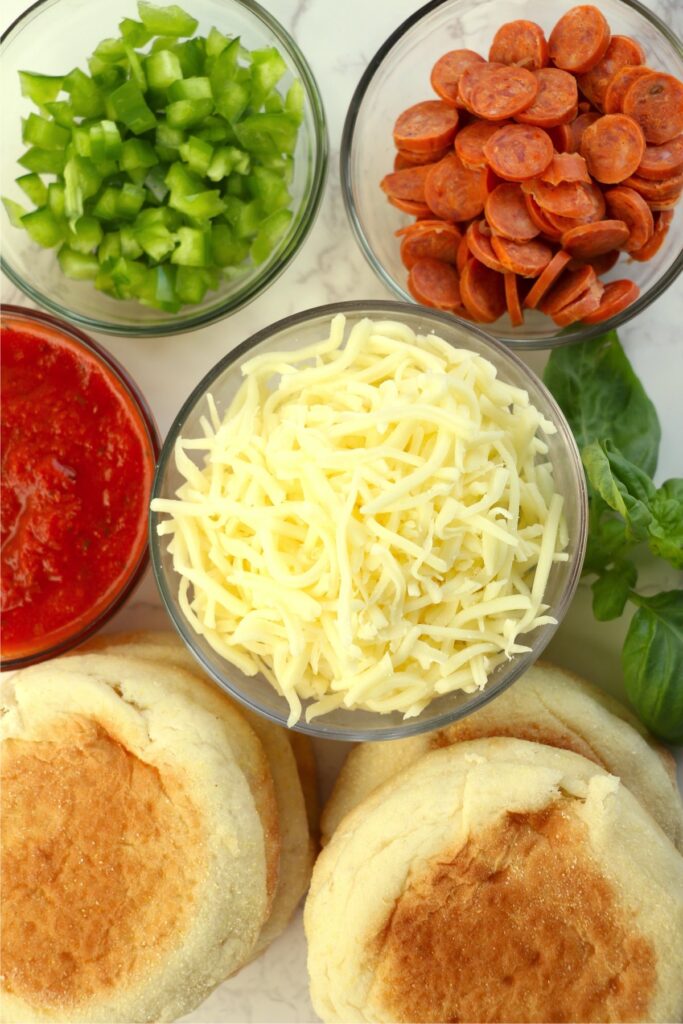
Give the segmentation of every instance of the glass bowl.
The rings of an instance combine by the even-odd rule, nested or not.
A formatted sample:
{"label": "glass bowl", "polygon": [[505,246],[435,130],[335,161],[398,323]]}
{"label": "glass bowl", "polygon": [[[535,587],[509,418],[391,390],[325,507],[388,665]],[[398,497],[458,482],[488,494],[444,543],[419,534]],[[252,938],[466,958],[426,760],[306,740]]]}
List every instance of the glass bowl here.
{"label": "glass bowl", "polygon": [[[437,99],[430,86],[429,75],[434,62],[449,49],[470,48],[486,57],[496,29],[507,20],[526,19],[539,23],[548,35],[557,20],[572,4],[555,0],[432,0],[401,24],[372,58],[353,95],[343,130],[340,164],[343,196],[351,226],[367,260],[382,281],[403,300],[414,302],[406,286],[407,273],[400,259],[395,231],[414,220],[388,203],[378,183],[392,169],[395,152],[391,131],[397,116],[409,106],[424,99]],[[643,311],[671,285],[683,267],[683,233],[679,222],[683,215],[679,210],[659,252],[649,262],[628,262],[624,255],[602,280],[609,281],[625,277],[633,279],[640,288],[640,297],[627,308],[605,322],[592,326],[577,324],[561,330],[551,319],[534,310],[525,310],[525,325],[513,327],[507,314],[485,328],[499,339],[520,348],[548,348],[589,339],[623,324]],[[669,27],[636,0],[597,0],[614,34],[625,34],[638,39],[645,49],[648,66],[665,71],[683,80],[683,47]]]}
{"label": "glass bowl", "polygon": [[[58,266],[55,249],[44,249],[33,242],[25,231],[11,227],[3,208],[3,250],[0,265],[8,276],[32,301],[88,329],[119,335],[140,336],[186,332],[219,320],[251,301],[282,273],[302,244],[314,222],[322,196],[327,164],[328,141],[322,102],[313,74],[295,42],[278,22],[254,0],[189,0],[181,5],[199,21],[198,32],[205,35],[213,25],[228,35],[239,35],[249,50],[276,46],[289,68],[280,85],[286,89],[296,77],[301,81],[305,92],[304,115],[294,156],[294,175],[291,185],[293,218],[288,230],[262,265],[249,267],[242,276],[223,277],[219,289],[208,292],[200,304],[183,306],[177,314],[152,309],[133,301],[118,300],[98,291],[90,281],[75,281],[65,277]],[[26,205],[26,197],[13,179],[26,171],[16,162],[26,148],[21,139],[21,119],[36,108],[20,94],[18,70],[32,70],[47,74],[64,74],[77,65],[87,70],[86,59],[105,37],[118,35],[118,23],[122,17],[137,18],[136,0],[117,0],[103,5],[92,0],[42,0],[28,9],[5,33],[0,44],[2,96],[2,150],[1,163],[2,195]]]}
{"label": "glass bowl", "polygon": [[[299,349],[327,337],[331,317],[343,312],[349,329],[364,317],[400,320],[419,334],[435,333],[454,346],[468,348],[494,363],[501,379],[526,390],[535,406],[557,426],[558,432],[546,439],[558,489],[565,497],[565,515],[569,534],[568,561],[553,564],[544,601],[559,624],[566,612],[578,582],[585,550],[587,523],[587,499],[584,474],[575,441],[559,407],[542,383],[520,359],[478,328],[463,324],[448,314],[390,300],[349,302],[319,307],[288,317],[250,337],[218,363],[193,391],[174,420],[163,447],[153,487],[153,497],[172,498],[182,481],[172,456],[177,438],[201,436],[200,418],[206,414],[206,394],[211,392],[220,414],[226,410],[242,381],[241,368],[246,359],[258,354]],[[381,714],[360,710],[334,710],[308,723],[302,718],[293,728],[315,736],[346,740],[392,739],[439,727],[481,707],[513,682],[539,656],[558,626],[550,623],[524,635],[531,652],[515,656],[491,674],[486,689],[475,694],[455,693],[436,698],[418,717],[404,720],[400,713]],[[150,545],[153,568],[162,599],[181,638],[206,671],[226,691],[255,711],[284,726],[290,712],[286,701],[262,676],[247,677],[216,653],[204,639],[193,631],[178,602],[178,578],[167,550],[167,538],[158,538],[156,527],[166,516],[150,513]]]}
{"label": "glass bowl", "polygon": [[[0,313],[0,322],[3,327],[14,326],[19,329],[31,330],[62,341],[70,346],[83,351],[93,358],[135,415],[145,434],[150,461],[155,464],[160,452],[160,438],[151,412],[143,396],[124,368],[103,348],[81,331],[45,313],[5,304]],[[40,638],[32,649],[19,655],[0,658],[0,667],[3,671],[18,669],[56,656],[78,645],[102,627],[119,609],[140,582],[149,561],[149,549],[147,543],[140,543],[140,551],[134,552],[126,571],[106,603],[94,607],[89,618],[79,618],[70,633],[60,630],[60,635],[47,644],[45,638]]]}

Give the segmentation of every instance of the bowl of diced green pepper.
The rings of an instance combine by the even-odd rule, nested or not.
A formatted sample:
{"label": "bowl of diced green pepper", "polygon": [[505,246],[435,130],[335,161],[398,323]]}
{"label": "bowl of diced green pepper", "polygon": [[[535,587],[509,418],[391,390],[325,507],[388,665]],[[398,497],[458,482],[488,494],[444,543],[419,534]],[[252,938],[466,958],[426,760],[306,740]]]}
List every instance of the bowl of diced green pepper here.
{"label": "bowl of diced green pepper", "polygon": [[30,8],[4,35],[0,52],[3,105],[2,196],[4,209],[2,270],[35,302],[92,330],[123,335],[157,335],[186,331],[217,321],[250,301],[278,276],[297,252],[313,223],[323,192],[328,148],[323,106],[315,79],[295,42],[271,15],[252,0],[190,0],[182,7],[122,0],[100,5],[89,0],[44,0]]}

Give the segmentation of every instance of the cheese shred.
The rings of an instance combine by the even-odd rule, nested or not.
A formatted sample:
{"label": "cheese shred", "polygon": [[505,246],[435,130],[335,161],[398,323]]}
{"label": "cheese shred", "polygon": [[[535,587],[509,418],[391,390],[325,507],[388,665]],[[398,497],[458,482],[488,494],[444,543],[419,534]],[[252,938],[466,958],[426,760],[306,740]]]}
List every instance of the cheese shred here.
{"label": "cheese shred", "polygon": [[554,562],[566,560],[567,532],[543,436],[556,430],[530,402],[526,392],[498,380],[494,365],[469,350],[455,349],[437,336],[416,336],[405,324],[362,320],[354,326],[344,344],[345,320],[336,316],[327,338],[302,350],[258,355],[243,364],[243,383],[224,416],[210,394],[201,437],[177,440],[175,464],[183,482],[173,499],[154,499],[153,510],[168,516],[158,525],[179,576],[179,604],[191,625],[222,656],[247,675],[263,674],[288,702],[292,725],[305,707],[306,720],[340,707],[415,716],[439,694],[482,689],[497,665],[528,648],[518,638],[549,620],[543,599]]}

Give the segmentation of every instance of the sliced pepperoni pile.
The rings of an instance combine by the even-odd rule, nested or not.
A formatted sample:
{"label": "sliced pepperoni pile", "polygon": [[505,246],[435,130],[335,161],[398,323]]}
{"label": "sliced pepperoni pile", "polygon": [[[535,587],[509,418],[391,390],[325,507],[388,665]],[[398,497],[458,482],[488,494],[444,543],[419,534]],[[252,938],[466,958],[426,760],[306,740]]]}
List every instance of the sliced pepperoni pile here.
{"label": "sliced pepperoni pile", "polygon": [[430,82],[438,98],[417,103],[398,116],[393,135],[397,152],[393,171],[380,182],[389,202],[417,220],[396,232],[401,239],[400,257],[409,273],[408,289],[417,301],[482,323],[492,323],[507,311],[513,327],[524,324],[524,309],[539,309],[563,327],[576,322],[599,323],[621,311],[638,297],[638,286],[625,278],[604,284],[598,276],[611,270],[622,252],[636,262],[651,259],[662,245],[683,188],[683,82],[646,66],[644,48],[633,38],[612,34],[603,14],[591,4],[567,10],[547,37],[537,23],[521,19],[501,25],[493,39],[487,59],[467,48],[447,51],[431,69]]}

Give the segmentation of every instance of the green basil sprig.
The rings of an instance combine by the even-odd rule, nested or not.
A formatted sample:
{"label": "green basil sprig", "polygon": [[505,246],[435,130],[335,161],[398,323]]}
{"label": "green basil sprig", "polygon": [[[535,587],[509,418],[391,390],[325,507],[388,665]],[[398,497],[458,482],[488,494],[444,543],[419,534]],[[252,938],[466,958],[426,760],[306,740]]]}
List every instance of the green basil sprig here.
{"label": "green basil sprig", "polygon": [[683,590],[667,591],[648,598],[636,592],[637,569],[631,555],[638,545],[646,544],[653,555],[667,561],[677,569],[683,568],[683,479],[669,479],[658,489],[651,478],[656,468],[661,433],[656,411],[621,347],[616,332],[610,332],[592,341],[553,351],[543,377],[567,417],[581,451],[589,489],[589,538],[583,574],[596,576],[592,584],[594,616],[601,622],[622,616],[628,600],[637,605],[622,651],[622,664],[627,695],[643,722],[657,735],[670,742],[683,742]]}

